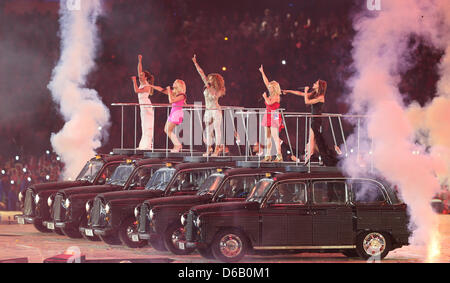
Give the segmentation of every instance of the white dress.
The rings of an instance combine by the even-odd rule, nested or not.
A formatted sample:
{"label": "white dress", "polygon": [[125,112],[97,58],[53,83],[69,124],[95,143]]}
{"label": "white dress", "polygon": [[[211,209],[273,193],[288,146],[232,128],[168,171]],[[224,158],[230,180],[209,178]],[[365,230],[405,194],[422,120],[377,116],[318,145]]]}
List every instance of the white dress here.
{"label": "white dress", "polygon": [[[139,143],[138,149],[153,149],[153,141],[154,119],[154,110],[152,107],[148,107],[141,105],[140,108],[140,112],[141,124],[142,134],[141,139]],[[142,93],[138,93],[138,98],[139,104],[151,104],[150,97],[149,99],[150,92],[146,92]],[[149,85],[140,85],[139,89],[141,89]]]}
{"label": "white dress", "polygon": [[222,125],[222,112],[220,106],[218,102],[218,97],[211,93],[210,89],[206,88],[204,91],[205,103],[206,108],[204,117],[205,127],[205,142],[207,146],[212,146],[214,137],[215,135],[215,145],[222,145],[221,129]]}

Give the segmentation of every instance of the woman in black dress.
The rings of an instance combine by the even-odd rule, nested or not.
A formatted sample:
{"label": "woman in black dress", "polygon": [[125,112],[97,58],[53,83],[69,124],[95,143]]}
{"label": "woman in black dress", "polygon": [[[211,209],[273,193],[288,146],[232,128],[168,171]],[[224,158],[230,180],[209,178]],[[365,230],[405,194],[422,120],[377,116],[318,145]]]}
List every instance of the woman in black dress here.
{"label": "woman in black dress", "polygon": [[[322,119],[319,117],[311,117],[311,124],[309,141],[307,147],[307,152],[305,155],[305,165],[309,162],[311,157],[315,152],[319,152],[322,158],[325,165],[330,166],[334,166],[337,164],[338,160],[335,153],[326,146],[325,140],[320,130],[322,123]],[[288,90],[282,91],[285,93],[289,93],[305,97],[304,98],[305,104],[311,105],[311,115],[322,115],[322,108],[325,101],[325,95],[327,87],[326,81],[320,79],[314,83],[312,92],[308,92],[309,87],[305,87],[305,92]],[[339,148],[335,148],[337,152],[339,152]]]}

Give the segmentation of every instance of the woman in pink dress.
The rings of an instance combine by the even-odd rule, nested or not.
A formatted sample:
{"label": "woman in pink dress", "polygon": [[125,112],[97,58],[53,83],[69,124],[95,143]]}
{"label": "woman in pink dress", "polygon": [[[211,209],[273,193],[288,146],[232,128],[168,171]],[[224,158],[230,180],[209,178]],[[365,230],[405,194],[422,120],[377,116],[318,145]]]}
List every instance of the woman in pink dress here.
{"label": "woman in pink dress", "polygon": [[266,107],[266,112],[262,121],[262,125],[265,129],[266,145],[267,145],[265,157],[262,161],[268,162],[272,160],[271,152],[272,148],[272,138],[274,139],[277,153],[277,155],[274,162],[282,162],[283,160],[281,149],[281,144],[279,136],[279,130],[283,127],[282,122],[282,118],[278,110],[280,106],[280,95],[282,94],[280,86],[278,82],[274,81],[269,81],[265,74],[262,65],[259,70],[261,72],[263,80],[269,92],[269,96],[268,97],[265,91],[262,95],[265,101]]}
{"label": "woman in pink dress", "polygon": [[174,132],[175,127],[183,122],[183,106],[186,102],[186,86],[184,81],[177,79],[173,84],[172,88],[169,86],[164,89],[162,87],[150,85],[150,87],[167,95],[168,95],[169,103],[173,104],[172,105],[171,111],[165,126],[164,130],[172,142],[174,146],[171,152],[180,152],[182,148],[181,144]]}

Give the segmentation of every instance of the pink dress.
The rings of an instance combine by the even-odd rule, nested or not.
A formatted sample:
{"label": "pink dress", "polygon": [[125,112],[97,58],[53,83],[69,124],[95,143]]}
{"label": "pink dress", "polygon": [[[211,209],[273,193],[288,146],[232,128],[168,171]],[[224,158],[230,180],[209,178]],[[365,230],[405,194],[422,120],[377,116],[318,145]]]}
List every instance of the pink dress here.
{"label": "pink dress", "polygon": [[181,95],[184,96],[184,99],[174,103],[172,103],[172,106],[171,111],[169,116],[168,121],[173,123],[177,125],[180,125],[183,121],[183,108],[179,106],[183,106],[185,104],[186,96],[185,94],[178,94],[177,97]]}

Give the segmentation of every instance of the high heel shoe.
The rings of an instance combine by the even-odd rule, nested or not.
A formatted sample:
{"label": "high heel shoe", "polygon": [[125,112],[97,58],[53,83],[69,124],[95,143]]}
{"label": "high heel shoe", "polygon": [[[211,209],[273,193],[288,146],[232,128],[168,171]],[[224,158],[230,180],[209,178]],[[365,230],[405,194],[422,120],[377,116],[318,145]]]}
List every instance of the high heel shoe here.
{"label": "high heel shoe", "polygon": [[222,145],[216,145],[216,146],[213,154],[210,155],[216,157],[218,156],[222,153],[224,152],[224,146]]}
{"label": "high heel shoe", "polygon": [[209,156],[213,151],[212,146],[210,146],[206,149],[208,150],[202,155],[205,157]]}
{"label": "high heel shoe", "polygon": [[272,162],[283,162],[283,158],[281,154],[277,154],[276,159]]}
{"label": "high heel shoe", "polygon": [[263,162],[270,162],[272,159],[272,157],[268,155],[266,155],[262,161]]}
{"label": "high heel shoe", "polygon": [[174,146],[174,148],[169,152],[173,153],[177,153],[181,151],[182,149],[182,145],[178,145],[180,146]]}

